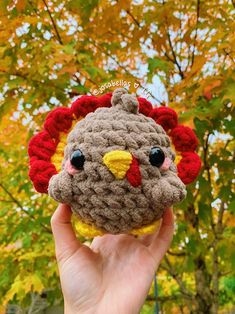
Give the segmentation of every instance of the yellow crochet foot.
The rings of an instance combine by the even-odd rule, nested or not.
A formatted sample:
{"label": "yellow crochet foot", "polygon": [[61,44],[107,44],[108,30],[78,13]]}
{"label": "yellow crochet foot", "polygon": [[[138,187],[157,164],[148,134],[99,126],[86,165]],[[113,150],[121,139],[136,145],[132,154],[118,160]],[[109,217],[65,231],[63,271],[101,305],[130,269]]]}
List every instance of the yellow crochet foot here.
{"label": "yellow crochet foot", "polygon": [[152,223],[148,225],[144,226],[143,227],[134,229],[130,231],[130,234],[136,235],[140,235],[140,236],[154,233],[159,227],[161,222],[161,218],[160,220],[155,221]]}
{"label": "yellow crochet foot", "polygon": [[100,230],[94,226],[88,224],[83,222],[80,220],[76,220],[75,224],[75,228],[79,235],[86,238],[93,238],[97,236],[101,236],[105,234],[104,233],[102,230]]}
{"label": "yellow crochet foot", "polygon": [[[94,226],[88,224],[83,222],[80,220],[76,220],[75,224],[75,228],[78,233],[83,237],[88,238],[93,238],[97,236],[101,236],[105,234],[106,233],[101,230],[100,230]],[[143,227],[134,229],[129,232],[129,234],[142,236],[143,235],[151,234],[155,232],[160,225],[161,220],[158,220],[148,225],[144,226]]]}

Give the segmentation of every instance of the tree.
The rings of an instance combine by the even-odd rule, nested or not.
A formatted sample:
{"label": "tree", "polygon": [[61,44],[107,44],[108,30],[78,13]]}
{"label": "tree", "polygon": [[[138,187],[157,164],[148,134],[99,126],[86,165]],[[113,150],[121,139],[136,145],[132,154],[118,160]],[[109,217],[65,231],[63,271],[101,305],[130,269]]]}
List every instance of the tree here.
{"label": "tree", "polygon": [[[91,0],[85,1],[7,0],[0,3],[0,84],[1,122],[0,167],[1,171],[0,188],[1,209],[0,214],[1,235],[0,240],[1,259],[0,264],[0,303],[16,302],[26,307],[30,302],[30,292],[47,291],[49,301],[61,300],[61,296],[49,222],[55,205],[48,197],[35,193],[28,178],[27,142],[32,135],[39,130],[47,112],[56,106],[67,106],[74,96],[99,90],[102,85],[113,80],[124,80],[130,83],[130,90],[142,96],[146,89],[151,95],[149,99],[156,105],[166,105],[175,109],[180,114],[180,121],[194,128],[200,140],[199,152],[204,166],[197,181],[188,186],[188,198],[176,208],[177,228],[173,244],[161,267],[158,277],[159,293],[158,300],[162,313],[218,313],[219,309],[230,308],[234,302],[234,275],[235,257],[234,214],[235,208],[233,179],[234,123],[235,82],[234,21],[235,2],[214,0],[210,1],[196,0],[165,0],[125,1]],[[146,305],[151,308],[154,297],[151,292]],[[155,92],[159,87],[153,83],[157,78],[160,83],[160,93]]]}

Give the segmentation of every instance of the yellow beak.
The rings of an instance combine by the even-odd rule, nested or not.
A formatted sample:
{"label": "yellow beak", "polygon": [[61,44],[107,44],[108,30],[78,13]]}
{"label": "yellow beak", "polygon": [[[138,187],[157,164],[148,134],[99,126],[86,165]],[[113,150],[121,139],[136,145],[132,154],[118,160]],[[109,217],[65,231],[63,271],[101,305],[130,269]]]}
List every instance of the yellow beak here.
{"label": "yellow beak", "polygon": [[126,173],[130,167],[132,160],[132,156],[129,152],[117,150],[106,153],[105,156],[104,154],[103,161],[104,163],[107,167],[112,173],[115,177],[117,179],[122,179],[125,177]]}

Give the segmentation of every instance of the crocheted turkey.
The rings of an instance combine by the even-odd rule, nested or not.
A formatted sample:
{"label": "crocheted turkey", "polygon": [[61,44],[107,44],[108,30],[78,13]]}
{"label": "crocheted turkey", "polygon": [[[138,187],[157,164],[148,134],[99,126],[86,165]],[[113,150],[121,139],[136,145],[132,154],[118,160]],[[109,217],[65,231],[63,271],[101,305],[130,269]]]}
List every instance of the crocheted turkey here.
{"label": "crocheted turkey", "polygon": [[[195,151],[197,144],[197,139],[194,133],[190,128],[178,125],[177,116],[173,110],[168,108],[153,108],[149,102],[142,98],[137,99],[134,95],[129,95],[125,89],[117,89],[113,93],[97,98],[93,96],[83,96],[73,103],[71,108],[59,108],[49,114],[44,125],[45,130],[32,138],[29,145],[30,167],[30,176],[36,189],[41,192],[46,192],[58,202],[69,204],[79,220],[80,232],[85,236],[92,236],[108,233],[116,234],[121,233],[145,234],[153,231],[157,221],[161,218],[165,209],[182,200],[186,194],[185,183],[191,183],[198,174],[200,167],[200,160]],[[172,148],[167,131],[171,136],[175,146],[182,154],[182,159],[177,168],[174,163],[175,153]]]}

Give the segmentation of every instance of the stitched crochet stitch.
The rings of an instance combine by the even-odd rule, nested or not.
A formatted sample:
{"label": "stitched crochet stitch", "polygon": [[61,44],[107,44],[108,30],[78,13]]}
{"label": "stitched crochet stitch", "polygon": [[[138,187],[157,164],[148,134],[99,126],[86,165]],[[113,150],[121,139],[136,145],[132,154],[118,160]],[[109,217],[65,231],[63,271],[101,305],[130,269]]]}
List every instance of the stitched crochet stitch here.
{"label": "stitched crochet stitch", "polygon": [[[103,232],[143,234],[153,232],[152,228],[161,217],[166,208],[182,200],[186,196],[185,184],[191,183],[197,176],[201,166],[200,159],[195,151],[198,141],[195,134],[190,128],[178,125],[178,118],[174,110],[166,107],[153,108],[150,102],[144,99],[129,95],[125,89],[116,89],[113,94],[109,93],[100,97],[88,96],[82,96],[73,103],[71,108],[57,108],[49,114],[46,120],[43,131],[33,137],[29,144],[30,168],[29,176],[38,192],[47,193],[57,201],[69,204],[81,222],[80,228],[86,236],[93,236]],[[175,154],[170,145],[170,139],[166,132],[173,138],[173,143],[183,155],[176,168],[174,162]],[[155,158],[157,162],[153,165],[150,161]]]}

